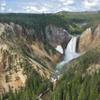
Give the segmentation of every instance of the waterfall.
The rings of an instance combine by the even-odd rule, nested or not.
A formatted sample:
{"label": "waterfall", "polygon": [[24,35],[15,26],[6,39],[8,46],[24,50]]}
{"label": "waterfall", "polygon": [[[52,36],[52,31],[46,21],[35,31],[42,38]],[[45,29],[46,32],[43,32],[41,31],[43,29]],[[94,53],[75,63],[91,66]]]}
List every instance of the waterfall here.
{"label": "waterfall", "polygon": [[68,44],[67,49],[66,47],[65,54],[64,61],[68,62],[75,58],[77,58],[79,54],[77,53],[76,52],[77,41],[77,37],[72,37],[72,38]]}
{"label": "waterfall", "polygon": [[[72,60],[80,56],[80,54],[76,52],[77,42],[77,37],[72,37],[72,38],[69,42],[65,50],[65,55],[63,61],[61,61],[61,62],[57,64],[55,72],[53,75],[52,77],[51,75],[51,82],[55,82],[55,81],[59,80],[59,79],[62,75],[64,73],[62,73],[64,69],[63,68],[65,64],[70,62]],[[59,50],[59,49],[58,48],[58,50]]]}
{"label": "waterfall", "polygon": [[64,60],[59,63],[59,65],[58,63],[56,68],[58,69],[61,69],[64,65],[65,64],[78,57],[79,57],[79,55],[76,51],[77,41],[77,37],[72,37],[72,38],[69,42],[66,49],[65,48],[65,53]]}

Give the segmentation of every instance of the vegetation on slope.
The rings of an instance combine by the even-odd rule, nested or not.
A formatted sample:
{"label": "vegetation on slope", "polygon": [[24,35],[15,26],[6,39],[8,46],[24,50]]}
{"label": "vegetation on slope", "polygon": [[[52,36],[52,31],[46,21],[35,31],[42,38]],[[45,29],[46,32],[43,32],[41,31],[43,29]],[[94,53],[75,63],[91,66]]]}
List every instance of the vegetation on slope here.
{"label": "vegetation on slope", "polygon": [[[100,68],[100,46],[96,48],[92,50],[91,50],[84,55],[79,58],[73,62],[69,65],[68,64],[68,68],[62,79],[60,80],[57,87],[52,94],[51,99],[49,100],[100,100],[100,70],[99,72]],[[67,68],[67,65],[66,66]]]}
{"label": "vegetation on slope", "polygon": [[21,25],[26,28],[26,27],[30,29],[31,28],[35,29],[35,33],[39,35],[36,35],[38,36],[40,35],[41,37],[41,32],[43,32],[43,36],[45,37],[45,28],[46,26],[51,24],[54,25],[59,26],[57,27],[62,27],[67,30],[70,32],[68,33],[75,34],[79,34],[85,29],[83,28],[94,24],[96,24],[100,22],[99,18],[100,20],[100,15],[99,11],[98,13],[71,13],[67,12],[63,13],[59,12],[61,13],[53,14],[16,14],[18,13],[14,14],[0,14],[0,22],[4,23],[8,23],[13,22],[17,24]]}
{"label": "vegetation on slope", "polygon": [[[33,32],[31,32],[31,36],[30,35],[29,38],[27,34],[24,34],[26,40],[22,43],[20,39],[20,38],[14,38],[14,36],[16,37],[16,35],[12,34],[14,35],[13,37],[11,33],[9,36],[10,36],[9,41],[13,43],[17,44],[15,51],[17,50],[18,52],[20,49],[18,48],[21,48],[21,53],[22,52],[24,56],[27,56],[31,58],[39,63],[45,67],[46,64],[43,63],[43,60],[41,63],[41,59],[30,50],[32,49],[27,48],[27,45],[31,45],[30,44],[30,42],[34,40],[31,39],[36,39],[39,37],[43,36],[45,41],[44,42],[44,47],[48,54],[52,51],[55,55],[55,50],[48,44],[45,36],[45,27],[50,24],[56,25],[57,26],[62,27],[66,29],[72,34],[79,34],[84,30],[83,26],[81,27],[80,28],[81,24],[84,24],[84,22],[91,24],[98,22],[100,18],[100,14],[99,13],[95,14],[87,14],[87,15],[80,13],[73,14],[69,13],[71,14],[41,14],[43,15],[37,14],[0,14],[0,22],[5,23],[9,23],[11,22],[22,25],[24,29],[28,28],[29,29],[35,29],[35,34],[33,30]],[[58,86],[54,92],[52,93],[51,100],[91,100],[96,98],[98,100],[100,99],[100,85],[99,87],[100,81],[100,73],[93,73],[93,75],[90,75],[87,71],[88,68],[93,64],[98,64],[100,60],[100,48],[99,50],[95,49],[90,52],[87,53],[78,59],[79,60],[75,62],[68,66],[70,67],[63,77],[58,85]],[[12,91],[5,95],[3,95],[3,100],[7,99],[10,100],[35,100],[36,96],[46,89],[49,84],[50,83],[46,80],[43,79],[36,73],[37,72],[32,70],[32,65],[31,65],[28,63],[24,62],[24,67],[28,77],[26,83],[26,87],[21,89],[19,92],[12,93]],[[32,35],[35,38],[31,38]],[[10,33],[12,32],[7,32]],[[26,43],[27,40],[27,44]]]}
{"label": "vegetation on slope", "polygon": [[46,90],[49,83],[49,81],[41,79],[43,78],[41,77],[40,76],[37,72],[36,74],[36,71],[32,70],[32,68],[29,68],[29,65],[28,67],[29,71],[27,69],[27,79],[25,88],[21,88],[19,91],[15,91],[15,93],[13,93],[13,91],[8,92],[10,93],[4,94],[3,95],[0,100],[7,100],[5,99],[10,100],[36,100],[36,97],[45,90]]}
{"label": "vegetation on slope", "polygon": [[[24,70],[25,71],[21,74],[28,76],[27,77],[26,83],[24,88],[24,86],[20,89],[16,90],[15,94],[14,92],[13,94],[12,87],[8,86],[10,87],[10,92],[8,93],[6,93],[6,88],[3,87],[1,83],[0,85],[0,89],[2,87],[4,91],[4,92],[0,91],[0,93],[2,92],[3,94],[4,95],[0,95],[0,99],[3,100],[7,99],[8,100],[24,100],[22,99],[29,100],[36,100],[36,97],[42,92],[47,89],[49,82],[50,81],[46,80],[47,76],[49,76],[49,72],[51,72],[50,67],[54,65],[54,59],[55,58],[51,57],[57,54],[58,54],[54,48],[47,43],[43,44],[42,42],[35,41],[31,38],[29,37],[31,36],[20,32],[20,36],[17,34],[16,29],[12,26],[7,24],[3,27],[5,27],[4,31],[1,33],[0,38],[0,49],[2,53],[1,52],[1,57],[0,62],[2,61],[3,63],[3,64],[0,68],[4,69],[3,72],[0,70],[1,74],[2,72],[5,77],[8,72],[9,74],[12,69],[15,69],[12,74],[12,78],[13,77],[13,73],[16,73],[20,70],[16,71],[18,66],[21,70],[22,67]],[[12,79],[8,81],[3,83],[7,83],[9,85],[9,81],[11,82],[12,80]],[[3,49],[2,45],[5,46],[6,44],[7,48]],[[7,52],[6,53],[3,58],[2,60],[3,53],[3,52]],[[43,78],[43,75],[45,75],[45,78]],[[0,75],[0,77],[2,81],[2,77]],[[12,86],[13,86],[14,83],[12,83]],[[17,61],[18,59],[18,63],[16,63]],[[14,26],[16,26],[15,23]],[[6,68],[7,66],[7,69],[5,69]],[[34,45],[34,49],[33,47]],[[19,55],[21,56],[18,56]],[[7,60],[8,59],[10,60]]]}

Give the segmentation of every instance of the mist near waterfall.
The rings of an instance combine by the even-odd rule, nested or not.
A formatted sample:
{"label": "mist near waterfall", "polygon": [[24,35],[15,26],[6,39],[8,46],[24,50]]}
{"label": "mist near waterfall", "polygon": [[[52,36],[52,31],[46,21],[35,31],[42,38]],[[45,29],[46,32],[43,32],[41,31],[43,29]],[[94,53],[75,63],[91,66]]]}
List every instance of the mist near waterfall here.
{"label": "mist near waterfall", "polygon": [[78,37],[72,37],[67,46],[65,50],[65,53],[63,61],[61,61],[61,62],[57,64],[56,69],[59,70],[67,63],[76,58],[80,56],[80,54],[76,52],[77,42]]}

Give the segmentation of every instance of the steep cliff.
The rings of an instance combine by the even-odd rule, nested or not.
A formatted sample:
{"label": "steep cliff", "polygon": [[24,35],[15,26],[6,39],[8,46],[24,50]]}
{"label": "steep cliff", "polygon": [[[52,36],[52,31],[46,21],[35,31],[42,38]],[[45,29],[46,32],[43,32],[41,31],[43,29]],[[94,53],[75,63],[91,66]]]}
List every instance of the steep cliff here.
{"label": "steep cliff", "polygon": [[72,61],[67,64],[64,65],[64,74],[60,80],[59,80],[55,89],[51,95],[50,99],[53,100],[65,100],[69,99],[74,100],[92,100],[96,99],[99,100],[100,98],[100,29],[100,25],[99,25],[94,29],[93,33],[90,28],[85,31],[80,37],[79,45],[79,49],[82,54],[80,57]]}
{"label": "steep cliff", "polygon": [[53,25],[49,25],[46,27],[46,31],[44,32],[46,32],[46,36],[49,43],[55,48],[59,45],[60,45],[64,48],[62,49],[65,49],[67,45],[71,38],[71,35],[67,32],[68,31],[60,27],[57,27]]}
{"label": "steep cliff", "polygon": [[43,40],[38,40],[38,38],[34,40],[34,37],[31,35],[34,34],[34,29],[25,29],[21,26],[13,23],[8,24],[4,23],[5,24],[0,23],[0,81],[0,93],[4,93],[9,91],[9,89],[12,89],[13,91],[17,90],[22,87],[24,87],[27,79],[27,74],[29,74],[30,73],[25,73],[26,70],[30,68],[31,65],[31,70],[35,70],[41,77],[47,78],[49,79],[52,73],[56,63],[59,62],[61,55],[61,54],[56,51],[50,44],[45,42],[45,45]]}
{"label": "steep cliff", "polygon": [[[100,91],[99,88],[99,83],[100,55],[100,25],[95,29],[88,28],[81,36],[81,32],[89,26],[90,28],[90,20],[94,19],[90,15],[89,19],[84,13],[81,17],[77,14],[76,15],[70,14],[68,14],[67,17],[65,15],[49,14],[40,14],[42,15],[34,14],[1,14],[0,17],[0,72],[0,95],[3,94],[0,98],[1,99],[6,100],[33,100],[46,91],[48,90],[52,90],[52,85],[48,79],[51,79],[51,76],[54,75],[55,68],[59,61],[61,61],[65,53],[61,54],[54,49],[58,46],[63,47],[63,50],[65,50],[71,38],[71,35],[67,32],[69,32],[74,35],[79,35],[79,41],[77,42],[78,46],[77,45],[78,53],[84,54],[80,57],[72,61],[68,64],[65,64],[64,69],[65,74],[62,79],[58,81],[57,86],[53,92],[50,91],[50,93],[53,93],[52,98],[51,100],[56,100],[57,96],[57,100],[60,100],[72,98],[76,100],[82,100],[80,94],[81,96],[83,92],[85,95],[87,95],[89,93],[92,95],[91,96],[90,100],[91,100],[93,91],[88,87],[91,92],[91,94],[90,92],[86,92],[87,94],[84,93],[84,92],[86,88],[85,84],[87,84],[89,79],[91,84],[89,84],[91,87],[95,84],[95,87],[93,87],[96,93]],[[97,83],[93,83],[91,82],[96,82],[95,78],[98,80]],[[95,16],[95,20],[97,17],[99,23],[99,17]],[[95,98],[98,94],[94,96]],[[94,23],[95,21],[91,22]],[[20,91],[15,91],[18,90]],[[85,100],[87,99],[86,97]]]}
{"label": "steep cliff", "polygon": [[95,29],[91,29],[91,28],[86,29],[86,31],[84,31],[80,37],[79,42],[79,48],[78,49],[80,53],[81,51],[81,53],[91,49],[98,45],[100,42],[100,24],[98,25],[97,26]]}

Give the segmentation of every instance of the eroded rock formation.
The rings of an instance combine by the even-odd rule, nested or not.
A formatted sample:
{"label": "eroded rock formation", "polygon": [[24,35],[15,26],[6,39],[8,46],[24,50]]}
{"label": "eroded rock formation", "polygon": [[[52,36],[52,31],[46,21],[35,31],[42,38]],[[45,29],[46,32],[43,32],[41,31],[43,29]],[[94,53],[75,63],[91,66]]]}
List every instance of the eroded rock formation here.
{"label": "eroded rock formation", "polygon": [[42,77],[46,78],[50,78],[50,76],[52,73],[52,69],[57,62],[59,62],[59,61],[61,54],[56,51],[53,47],[48,44],[43,44],[43,42],[42,41],[34,40],[34,35],[33,37],[34,31],[34,29],[25,29],[21,26],[13,23],[8,24],[6,23],[0,23],[0,94],[10,91],[8,90],[10,89],[14,91],[19,89],[22,87],[24,87],[26,82],[27,76],[24,72],[25,67],[27,67],[31,66],[32,70],[34,70]]}
{"label": "eroded rock formation", "polygon": [[91,28],[86,29],[86,31],[84,31],[80,37],[79,42],[79,48],[78,49],[80,53],[81,51],[81,53],[86,51],[94,47],[100,43],[100,23],[94,30],[93,32],[91,29]]}
{"label": "eroded rock formation", "polygon": [[49,43],[55,48],[59,45],[60,45],[65,49],[68,43],[71,38],[71,37],[67,31],[65,29],[57,27],[53,25],[50,25],[46,27],[46,36]]}

